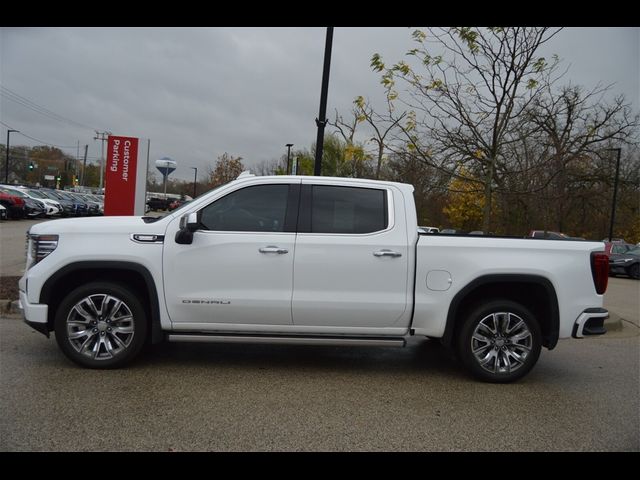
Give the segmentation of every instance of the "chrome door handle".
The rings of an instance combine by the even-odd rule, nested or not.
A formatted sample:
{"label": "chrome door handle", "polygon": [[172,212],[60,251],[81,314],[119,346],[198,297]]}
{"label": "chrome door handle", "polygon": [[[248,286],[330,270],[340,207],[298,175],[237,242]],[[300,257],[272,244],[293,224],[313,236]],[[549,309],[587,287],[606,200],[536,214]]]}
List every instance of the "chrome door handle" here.
{"label": "chrome door handle", "polygon": [[262,253],[271,253],[284,254],[288,253],[288,250],[286,249],[275,246],[269,246],[265,247],[259,248],[259,252]]}
{"label": "chrome door handle", "polygon": [[377,257],[382,257],[386,256],[393,257],[401,257],[402,255],[401,253],[397,252],[387,249],[383,249],[378,251],[373,252],[373,255]]}

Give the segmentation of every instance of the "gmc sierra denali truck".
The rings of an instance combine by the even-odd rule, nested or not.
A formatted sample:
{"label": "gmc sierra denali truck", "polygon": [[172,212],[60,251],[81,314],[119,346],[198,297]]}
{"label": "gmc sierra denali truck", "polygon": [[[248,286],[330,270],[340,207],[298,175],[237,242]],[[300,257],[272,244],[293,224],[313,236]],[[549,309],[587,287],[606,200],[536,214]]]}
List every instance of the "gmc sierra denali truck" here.
{"label": "gmc sierra denali truck", "polygon": [[130,362],[147,342],[237,342],[329,345],[404,346],[408,335],[432,337],[455,349],[461,362],[475,376],[490,382],[511,382],[531,371],[543,347],[552,350],[560,338],[602,334],[607,311],[601,307],[608,280],[608,261],[602,242],[566,241],[428,234],[419,234],[412,185],[372,180],[319,177],[282,176],[258,177],[244,171],[236,180],[208,192],[163,217],[112,217],[59,220],[34,225],[28,234],[27,271],[19,282],[21,304],[27,324],[48,336],[53,330],[59,347],[72,361],[89,368],[117,368]]}

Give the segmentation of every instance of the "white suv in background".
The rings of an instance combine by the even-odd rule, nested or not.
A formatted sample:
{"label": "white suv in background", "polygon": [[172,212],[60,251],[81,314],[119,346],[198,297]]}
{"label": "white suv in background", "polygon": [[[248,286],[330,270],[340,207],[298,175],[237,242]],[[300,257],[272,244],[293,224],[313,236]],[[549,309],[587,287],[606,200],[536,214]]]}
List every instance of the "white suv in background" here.
{"label": "white suv in background", "polygon": [[59,215],[63,212],[63,207],[57,202],[47,197],[38,191],[39,190],[21,186],[19,187],[15,187],[29,197],[44,203],[46,210],[46,216],[50,217],[52,216]]}

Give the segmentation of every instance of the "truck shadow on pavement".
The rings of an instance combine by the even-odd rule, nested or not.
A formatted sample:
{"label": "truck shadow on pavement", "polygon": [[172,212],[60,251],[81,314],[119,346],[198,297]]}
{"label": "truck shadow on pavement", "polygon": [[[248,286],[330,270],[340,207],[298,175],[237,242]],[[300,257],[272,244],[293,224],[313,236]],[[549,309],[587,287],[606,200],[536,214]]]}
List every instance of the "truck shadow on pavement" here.
{"label": "truck shadow on pavement", "polygon": [[226,369],[240,368],[244,369],[265,370],[270,369],[315,372],[368,373],[392,373],[402,372],[415,373],[436,372],[441,375],[464,378],[469,378],[450,350],[442,346],[438,341],[426,340],[411,340],[406,348],[380,347],[313,346],[265,345],[164,343],[159,345],[149,346],[130,368],[143,367],[161,368],[165,366],[189,368],[196,367]]}

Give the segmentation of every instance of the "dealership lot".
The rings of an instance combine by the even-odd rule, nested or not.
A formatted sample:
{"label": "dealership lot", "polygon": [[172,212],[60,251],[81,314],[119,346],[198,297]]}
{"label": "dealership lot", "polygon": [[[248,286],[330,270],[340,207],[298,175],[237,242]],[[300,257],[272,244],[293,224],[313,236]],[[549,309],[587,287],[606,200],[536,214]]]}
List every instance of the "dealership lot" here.
{"label": "dealership lot", "polygon": [[[129,368],[118,370],[86,370],[73,365],[61,354],[53,338],[48,339],[28,327],[16,316],[0,318],[0,451],[103,450],[207,451],[248,450],[382,450],[406,451],[483,450],[498,451],[541,450],[640,451],[640,337],[638,333],[638,281],[625,278],[611,278],[605,306],[625,319],[603,337],[561,341],[553,352],[543,351],[539,364],[523,381],[508,385],[483,384],[469,378],[447,349],[432,341],[414,338],[406,349],[385,348],[313,347],[238,345],[166,344],[153,347]],[[2,223],[1,275],[20,275],[24,266],[24,237],[29,221]]]}
{"label": "dealership lot", "polygon": [[539,363],[527,377],[516,384],[500,385],[481,383],[469,378],[446,350],[433,341],[414,339],[406,349],[372,348],[164,344],[145,354],[129,368],[118,370],[86,370],[69,363],[53,341],[28,328],[17,318],[0,319],[0,451],[103,450],[205,451],[254,450],[381,450],[404,451],[487,450],[492,451],[640,451],[639,348],[637,329],[628,325],[601,338],[562,340],[553,352],[543,352]]}

